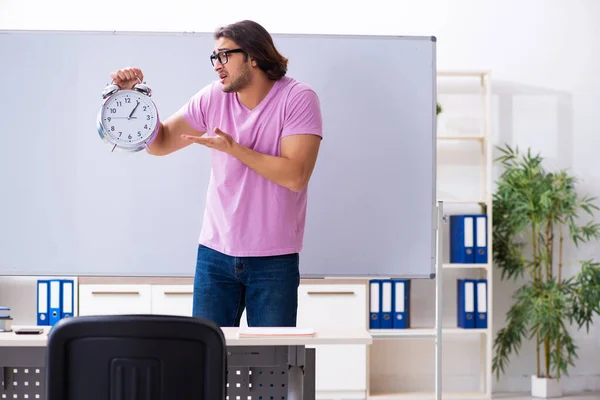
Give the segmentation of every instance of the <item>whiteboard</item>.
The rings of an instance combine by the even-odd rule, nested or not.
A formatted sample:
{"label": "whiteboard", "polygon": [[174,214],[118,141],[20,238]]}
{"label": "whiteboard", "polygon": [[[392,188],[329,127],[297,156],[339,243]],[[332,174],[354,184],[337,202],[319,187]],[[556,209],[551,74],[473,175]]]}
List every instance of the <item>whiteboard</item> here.
{"label": "whiteboard", "polygon": [[[101,92],[110,81],[109,72],[128,66],[141,67],[163,120],[185,103],[197,90],[217,78],[208,59],[215,43],[211,33],[0,31],[0,73],[3,78],[3,95],[0,100],[3,151],[0,160],[0,211],[0,275],[159,276],[193,277],[210,167],[210,150],[196,144],[162,158],[140,153],[113,152],[97,135],[96,116],[102,102]],[[288,75],[310,85],[319,96],[322,107],[324,138],[308,191],[308,203],[304,247],[300,255],[301,277],[387,277],[430,278],[435,271],[436,237],[436,42],[434,37],[367,36],[273,34],[277,47],[289,60]]]}

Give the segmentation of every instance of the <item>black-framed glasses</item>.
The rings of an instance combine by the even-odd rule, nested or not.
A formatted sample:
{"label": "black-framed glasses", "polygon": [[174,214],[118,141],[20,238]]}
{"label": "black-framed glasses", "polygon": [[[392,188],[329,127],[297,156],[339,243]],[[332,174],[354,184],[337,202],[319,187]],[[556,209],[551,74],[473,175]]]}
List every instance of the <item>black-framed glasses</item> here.
{"label": "black-framed glasses", "polygon": [[225,50],[224,50],[217,53],[216,54],[214,53],[210,55],[211,64],[214,66],[215,64],[215,60],[217,60],[218,59],[221,64],[226,64],[228,61],[228,54],[233,53],[242,52],[243,54],[244,50],[240,48],[237,49]]}

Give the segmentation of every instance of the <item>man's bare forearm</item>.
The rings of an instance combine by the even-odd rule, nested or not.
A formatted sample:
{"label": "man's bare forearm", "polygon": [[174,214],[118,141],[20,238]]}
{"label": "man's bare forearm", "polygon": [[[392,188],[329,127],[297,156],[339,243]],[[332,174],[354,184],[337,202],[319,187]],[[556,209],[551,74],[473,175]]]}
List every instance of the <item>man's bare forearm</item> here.
{"label": "man's bare forearm", "polygon": [[255,151],[237,143],[235,143],[229,153],[250,168],[265,178],[271,181],[295,192],[301,191],[306,185],[307,180],[301,163],[287,158],[268,155]]}
{"label": "man's bare forearm", "polygon": [[164,155],[163,151],[162,151],[164,146],[163,141],[164,143],[164,127],[163,123],[159,120],[159,130],[155,139],[147,148],[147,152],[152,155]]}
{"label": "man's bare forearm", "polygon": [[196,136],[202,136],[204,132],[199,132],[190,127],[180,116],[176,115],[165,122],[159,122],[159,131],[156,138],[153,143],[149,145],[148,153],[153,155],[162,156],[167,155],[187,146],[191,143],[181,138],[181,134],[190,134]]}

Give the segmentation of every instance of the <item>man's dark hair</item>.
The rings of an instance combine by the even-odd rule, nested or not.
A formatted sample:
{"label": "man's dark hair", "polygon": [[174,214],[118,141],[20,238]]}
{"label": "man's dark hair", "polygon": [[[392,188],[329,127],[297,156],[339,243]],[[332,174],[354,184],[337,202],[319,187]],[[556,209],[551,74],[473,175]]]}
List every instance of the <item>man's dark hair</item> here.
{"label": "man's dark hair", "polygon": [[214,33],[215,40],[224,37],[230,39],[240,46],[249,56],[255,60],[259,68],[265,72],[269,79],[274,80],[278,80],[286,74],[288,59],[281,55],[275,47],[271,36],[264,27],[254,21],[244,20],[218,28]]}

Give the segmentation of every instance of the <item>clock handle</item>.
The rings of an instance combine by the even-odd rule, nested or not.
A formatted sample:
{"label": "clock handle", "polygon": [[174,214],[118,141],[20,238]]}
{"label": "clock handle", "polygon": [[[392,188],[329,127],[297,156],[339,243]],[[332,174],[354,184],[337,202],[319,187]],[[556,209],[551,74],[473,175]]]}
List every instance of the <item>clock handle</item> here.
{"label": "clock handle", "polygon": [[[138,81],[138,83],[141,83],[139,84],[143,83],[137,74],[135,76]],[[111,83],[114,83],[114,79],[113,79]]]}
{"label": "clock handle", "polygon": [[[102,92],[102,98],[105,99],[120,90],[122,89],[119,85],[115,84],[114,79],[113,79]],[[142,82],[140,78],[136,74],[136,79],[137,79],[139,83],[135,85],[134,85],[133,89],[135,89],[141,92],[150,96],[151,90]],[[142,86],[141,90],[138,90],[138,85]]]}

